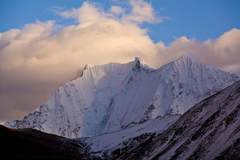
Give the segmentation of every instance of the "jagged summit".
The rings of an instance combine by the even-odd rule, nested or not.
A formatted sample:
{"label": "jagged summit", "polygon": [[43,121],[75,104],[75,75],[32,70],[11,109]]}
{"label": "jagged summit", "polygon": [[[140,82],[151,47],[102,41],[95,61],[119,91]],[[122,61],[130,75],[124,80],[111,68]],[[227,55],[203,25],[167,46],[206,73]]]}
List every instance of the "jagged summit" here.
{"label": "jagged summit", "polygon": [[139,57],[135,57],[134,60],[134,62],[139,63],[140,63],[140,58]]}
{"label": "jagged summit", "polygon": [[99,77],[97,76],[101,76],[100,74],[104,73],[108,74],[113,72],[117,72],[120,70],[126,71],[124,72],[126,73],[130,73],[131,69],[133,71],[137,71],[141,70],[141,69],[146,71],[150,71],[154,70],[154,69],[146,65],[141,63],[140,58],[136,57],[131,61],[126,63],[111,63],[100,65],[86,64],[78,74],[77,72],[77,76],[76,76],[71,80],[75,80],[80,79],[84,76],[84,74],[88,75],[90,74],[95,78]]}
{"label": "jagged summit", "polygon": [[141,68],[141,63],[139,58],[137,57],[134,58],[134,63],[133,70],[137,70]]}
{"label": "jagged summit", "polygon": [[141,63],[140,58],[139,57],[135,57],[134,60],[135,66],[140,67]]}
{"label": "jagged summit", "polygon": [[211,95],[236,81],[237,78],[232,74],[224,72],[215,68],[210,68],[198,63],[193,63],[189,57],[185,56],[164,66],[156,70],[141,64],[139,58],[135,58],[134,61],[125,64],[115,63],[111,63],[103,65],[87,65],[84,69],[80,77],[67,83],[59,88],[49,99],[49,100],[21,120],[6,123],[6,125],[15,128],[34,128],[46,132],[72,138],[80,137],[93,136],[105,133],[113,132],[136,125],[143,123],[160,116],[164,117],[170,114],[182,114],[192,106],[207,96]]}

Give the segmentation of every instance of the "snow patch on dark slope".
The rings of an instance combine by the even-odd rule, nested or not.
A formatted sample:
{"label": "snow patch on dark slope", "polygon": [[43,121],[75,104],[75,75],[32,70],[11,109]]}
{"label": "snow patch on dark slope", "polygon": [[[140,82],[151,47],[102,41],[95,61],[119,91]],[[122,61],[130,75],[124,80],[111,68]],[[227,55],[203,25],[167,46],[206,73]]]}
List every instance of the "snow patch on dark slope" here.
{"label": "snow patch on dark slope", "polygon": [[[26,116],[21,120],[16,120],[5,124],[6,126],[14,128],[34,128],[46,132],[70,138],[92,137],[108,133],[116,133],[125,129],[131,130],[130,127],[137,127],[137,125],[144,125],[147,121],[171,115],[175,115],[182,114],[195,104],[205,98],[211,95],[236,81],[238,78],[236,75],[225,72],[218,69],[201,64],[185,56],[158,69],[153,69],[145,65],[141,64],[138,58],[131,62],[124,64],[120,64],[112,63],[104,65],[92,66],[86,66],[80,77],[67,83],[61,87],[50,97],[48,101]],[[168,126],[163,120],[158,126],[163,130],[162,126]],[[132,137],[132,134],[126,135],[126,137]],[[177,119],[174,119],[170,122],[172,123]],[[112,138],[115,134],[110,134]]]}
{"label": "snow patch on dark slope", "polygon": [[240,81],[204,100],[197,104],[180,117],[174,124],[165,131],[159,134],[160,133],[147,134],[136,137],[124,143],[124,147],[112,150],[109,159],[128,160],[136,159],[153,160],[211,160],[215,159],[220,160],[224,159],[227,160],[236,160],[240,159],[240,85]]}

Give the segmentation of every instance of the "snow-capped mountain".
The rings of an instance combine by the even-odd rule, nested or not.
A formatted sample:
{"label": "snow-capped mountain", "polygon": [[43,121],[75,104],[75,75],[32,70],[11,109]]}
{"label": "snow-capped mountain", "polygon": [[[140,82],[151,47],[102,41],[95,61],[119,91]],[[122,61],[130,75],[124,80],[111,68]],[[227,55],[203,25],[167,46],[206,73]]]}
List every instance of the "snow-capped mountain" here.
{"label": "snow-capped mountain", "polygon": [[[94,66],[86,66],[80,76],[76,79],[68,82],[57,90],[48,101],[26,116],[21,120],[17,120],[4,124],[13,128],[34,128],[46,132],[72,138],[85,137],[91,137],[106,133],[111,133],[127,129],[154,119],[172,115],[182,114],[188,110],[191,106],[231,84],[237,80],[237,76],[206,65],[200,64],[186,56],[165,65],[158,69],[154,69],[140,63],[138,57],[132,62],[124,64],[120,64],[112,63],[104,65]],[[168,126],[163,123],[158,125]]]}
{"label": "snow-capped mountain", "polygon": [[213,95],[205,99],[191,108],[184,114],[172,125],[168,129],[163,132],[156,132],[151,134],[147,134],[132,138],[124,142],[122,146],[111,150],[110,155],[108,155],[106,159],[122,160],[133,160],[131,159],[146,160],[238,160],[240,157],[240,149],[239,151],[240,142],[240,80],[232,85]]}

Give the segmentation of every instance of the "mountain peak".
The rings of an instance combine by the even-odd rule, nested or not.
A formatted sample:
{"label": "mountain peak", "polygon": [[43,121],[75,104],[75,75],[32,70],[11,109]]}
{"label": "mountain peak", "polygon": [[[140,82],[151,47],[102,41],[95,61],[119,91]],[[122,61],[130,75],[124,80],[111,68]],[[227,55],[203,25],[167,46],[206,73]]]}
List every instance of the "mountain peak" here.
{"label": "mountain peak", "polygon": [[141,63],[139,57],[135,57],[133,62],[134,66],[133,64],[133,70],[137,70],[141,68]]}
{"label": "mountain peak", "polygon": [[135,63],[140,63],[140,58],[139,57],[135,57],[134,60]]}
{"label": "mountain peak", "polygon": [[80,74],[80,77],[82,77],[85,70],[87,70],[89,66],[86,64],[83,68]]}

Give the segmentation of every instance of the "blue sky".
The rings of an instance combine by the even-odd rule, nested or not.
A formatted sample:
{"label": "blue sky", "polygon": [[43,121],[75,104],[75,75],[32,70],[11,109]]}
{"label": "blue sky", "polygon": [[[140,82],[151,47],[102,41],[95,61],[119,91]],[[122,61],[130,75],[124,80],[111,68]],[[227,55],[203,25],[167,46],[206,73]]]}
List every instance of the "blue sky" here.
{"label": "blue sky", "polygon": [[[155,41],[162,41],[168,43],[181,36],[185,36],[199,40],[204,40],[216,38],[232,28],[240,28],[240,0],[234,0],[181,0],[181,2],[178,0],[148,0],[152,5],[158,15],[168,17],[168,19],[159,24],[144,24],[144,27],[148,29],[150,37]],[[0,0],[0,6],[1,13],[0,16],[0,32],[6,31],[12,28],[21,28],[26,24],[34,22],[37,20],[43,21],[50,20],[54,20],[58,23],[67,25],[73,21],[67,21],[57,15],[54,11],[56,8],[65,9],[74,8],[72,7],[78,8],[82,4],[83,0],[10,0]],[[94,0],[95,3],[105,9],[108,9],[112,2],[111,0]]]}

